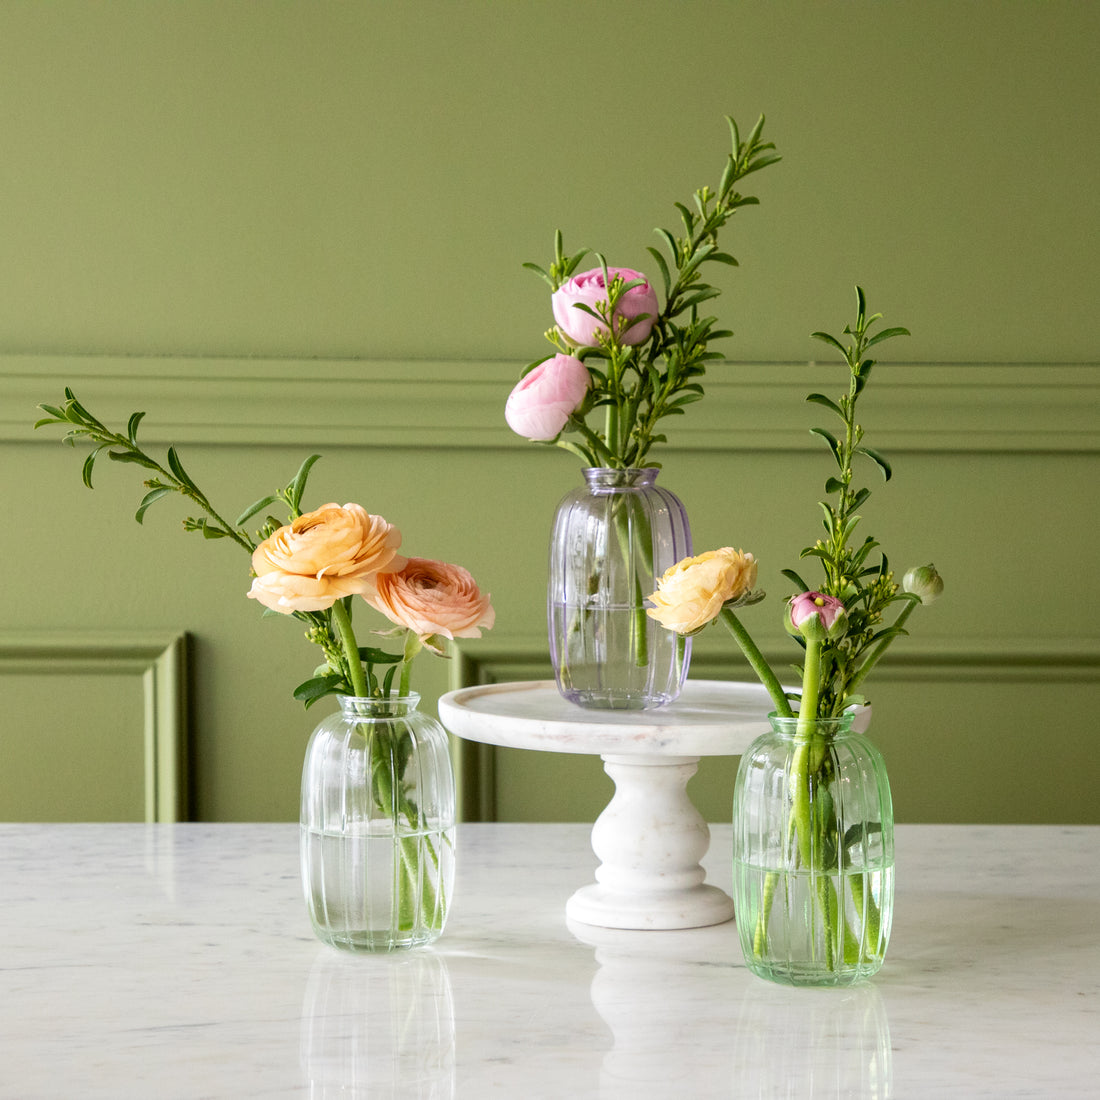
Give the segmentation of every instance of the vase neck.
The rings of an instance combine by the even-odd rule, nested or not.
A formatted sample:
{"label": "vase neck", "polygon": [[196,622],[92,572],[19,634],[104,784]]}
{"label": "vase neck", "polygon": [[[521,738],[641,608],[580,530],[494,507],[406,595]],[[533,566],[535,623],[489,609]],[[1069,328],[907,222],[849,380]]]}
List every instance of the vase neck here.
{"label": "vase neck", "polygon": [[784,717],[773,713],[768,716],[774,732],[783,738],[796,739],[805,735],[832,740],[852,736],[853,714],[845,713],[836,717],[812,719],[803,724],[798,716]]}
{"label": "vase neck", "polygon": [[582,472],[589,489],[595,492],[621,491],[648,487],[655,484],[659,471],[659,467],[633,468],[624,468],[597,467],[593,468],[585,468]]}
{"label": "vase neck", "polygon": [[358,721],[367,720],[383,720],[404,717],[416,710],[421,696],[413,691],[405,694],[392,694],[387,697],[371,697],[339,696],[341,709],[344,716]]}

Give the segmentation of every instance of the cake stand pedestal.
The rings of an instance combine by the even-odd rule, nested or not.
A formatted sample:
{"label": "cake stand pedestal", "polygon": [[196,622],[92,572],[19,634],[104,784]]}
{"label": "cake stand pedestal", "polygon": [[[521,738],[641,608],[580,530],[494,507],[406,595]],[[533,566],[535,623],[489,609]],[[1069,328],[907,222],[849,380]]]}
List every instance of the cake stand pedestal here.
{"label": "cake stand pedestal", "polygon": [[756,737],[768,731],[771,700],[763,686],[751,683],[687,680],[678,700],[658,709],[646,711],[587,710],[563,699],[552,680],[511,682],[451,691],[439,700],[439,718],[452,733],[467,740],[515,748],[600,755],[615,786],[615,794],[592,828],[592,848],[601,862],[593,883],[580,888],[567,902],[566,917],[583,924],[622,929],[680,929],[717,924],[733,918],[733,902],[725,892],[707,882],[700,862],[709,847],[709,828],[688,796],[687,785],[702,756],[742,754]]}

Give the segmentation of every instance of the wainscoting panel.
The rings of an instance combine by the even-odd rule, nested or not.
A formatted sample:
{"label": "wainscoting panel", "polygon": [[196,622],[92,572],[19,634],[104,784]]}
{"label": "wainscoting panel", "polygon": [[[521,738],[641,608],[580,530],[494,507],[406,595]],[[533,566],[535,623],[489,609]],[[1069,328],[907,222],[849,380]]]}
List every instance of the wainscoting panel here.
{"label": "wainscoting panel", "polygon": [[186,818],[186,637],[182,635],[100,635],[75,631],[71,634],[0,634],[0,680],[4,693],[3,734],[0,738],[0,819],[27,821],[124,821],[175,822]]}

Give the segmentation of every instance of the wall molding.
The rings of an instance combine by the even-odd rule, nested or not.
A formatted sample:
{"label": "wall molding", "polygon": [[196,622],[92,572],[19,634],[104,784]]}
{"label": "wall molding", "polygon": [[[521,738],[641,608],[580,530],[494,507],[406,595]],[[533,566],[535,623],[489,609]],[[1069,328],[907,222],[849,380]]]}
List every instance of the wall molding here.
{"label": "wall molding", "polygon": [[[1071,683],[1100,683],[1100,640],[1088,638],[941,638],[923,636],[906,638],[904,647],[892,652],[875,668],[876,683],[933,682],[1005,683],[1012,682]],[[526,635],[521,637],[482,639],[468,648],[456,642],[450,688],[456,689],[519,679],[545,679],[553,676],[545,637]],[[496,746],[456,739],[455,754],[461,820],[494,821],[496,812]],[[743,662],[730,641],[717,645],[693,647],[691,675],[699,679],[754,679],[749,665]],[[772,638],[758,641],[765,657],[780,676],[797,659],[790,638]]]}
{"label": "wall molding", "polygon": [[[148,412],[141,433],[151,443],[263,444],[472,449],[508,449],[529,446],[506,428],[501,410],[521,366],[516,362],[485,361],[203,358],[0,354],[0,442],[56,442],[58,431],[32,431],[38,402],[58,404],[67,385],[105,421],[122,425],[133,410]],[[896,451],[919,451],[1092,453],[1100,451],[1100,363],[899,363],[881,364],[863,401],[880,446]],[[802,363],[712,363],[706,376],[707,400],[692,406],[689,415],[669,422],[670,448],[683,451],[802,451],[817,447],[807,429],[820,421],[804,395],[814,389],[830,392],[841,385],[837,366]]]}
{"label": "wall molding", "polygon": [[71,632],[0,632],[0,675],[32,674],[47,677],[102,674],[141,677],[143,698],[144,816],[146,823],[171,823],[187,819],[187,635],[140,632],[107,633],[75,631]]}

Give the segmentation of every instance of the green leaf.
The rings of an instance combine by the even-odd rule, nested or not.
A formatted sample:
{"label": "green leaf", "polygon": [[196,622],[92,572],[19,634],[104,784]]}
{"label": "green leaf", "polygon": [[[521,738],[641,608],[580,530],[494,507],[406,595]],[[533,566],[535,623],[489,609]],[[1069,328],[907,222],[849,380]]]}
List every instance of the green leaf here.
{"label": "green leaf", "polygon": [[792,570],[788,569],[782,569],[781,574],[790,580],[803,592],[811,591],[810,587],[802,578],[799,574]]}
{"label": "green leaf", "polygon": [[96,458],[104,448],[100,446],[90,453],[86,458],[83,464],[82,471],[82,479],[85,486],[90,489],[93,489],[92,474]]}
{"label": "green leaf", "polygon": [[358,650],[360,660],[367,664],[389,664],[400,662],[403,658],[402,654],[393,654],[374,647],[359,647]]}
{"label": "green leaf", "polygon": [[127,429],[127,433],[130,443],[136,447],[138,442],[136,441],[138,427],[142,419],[145,415],[145,412],[134,412],[129,419]]}
{"label": "green leaf", "polygon": [[659,251],[651,246],[647,246],[646,250],[654,259],[658,266],[659,271],[661,275],[664,287],[664,292],[666,299],[670,291],[671,283],[668,267],[664,258]]}
{"label": "green leaf", "polygon": [[553,290],[557,289],[551,276],[543,269],[534,263],[524,262],[521,267],[532,271],[539,275]]}
{"label": "green leaf", "polygon": [[148,508],[156,501],[175,490],[169,487],[159,487],[151,490],[144,496],[134,517],[139,524],[143,522],[144,515]]}
{"label": "green leaf", "polygon": [[239,527],[269,505],[279,500],[279,496],[269,495],[257,501],[244,511],[235,521],[235,526]]}
{"label": "green leaf", "polygon": [[304,682],[294,689],[293,696],[297,700],[303,702],[307,708],[322,698],[332,694],[341,694],[346,692],[347,686],[344,682],[343,677],[336,673],[330,673],[326,675],[312,678]]}
{"label": "green leaf", "polygon": [[716,262],[734,267],[739,267],[739,262],[735,257],[728,253],[720,252],[713,252],[707,256],[707,260],[711,262]]}
{"label": "green leaf", "polygon": [[824,439],[830,448],[838,465],[842,467],[841,449],[840,444],[836,437],[826,430],[814,427],[810,429],[811,434],[814,434]]}
{"label": "green leaf", "polygon": [[824,332],[813,332],[811,337],[822,341],[834,347],[846,360],[848,356],[848,349],[838,340],[834,337]]}
{"label": "green leaf", "polygon": [[884,476],[884,480],[889,481],[892,475],[892,469],[890,464],[886,458],[880,453],[867,447],[860,447],[856,449],[856,453],[861,453],[872,459],[880,468]]}
{"label": "green leaf", "polygon": [[212,526],[203,520],[201,524],[201,530],[204,538],[212,540],[227,537],[228,532],[218,527]]}
{"label": "green leaf", "polygon": [[174,448],[170,447],[167,453],[169,467],[174,475],[180,482],[196,492],[198,492],[197,488],[186,472]]}
{"label": "green leaf", "polygon": [[842,419],[844,419],[844,414],[837,403],[825,395],[818,393],[811,393],[806,398],[807,402],[818,404],[830,409],[834,412]]}
{"label": "green leaf", "polygon": [[911,335],[908,329],[901,327],[894,327],[882,331],[867,340],[863,347],[867,349],[882,341],[902,335],[906,336]]}
{"label": "green leaf", "polygon": [[839,492],[843,490],[844,486],[843,482],[834,477],[830,476],[825,483],[825,492],[830,493]]}
{"label": "green leaf", "polygon": [[290,488],[289,501],[293,515],[298,516],[300,509],[300,502],[305,490],[310,471],[315,463],[322,457],[318,454],[313,454],[304,461],[297,472]]}
{"label": "green leaf", "polygon": [[107,455],[112,461],[137,464],[145,468],[155,470],[160,470],[157,464],[141,452],[129,451],[118,451],[110,450]]}

